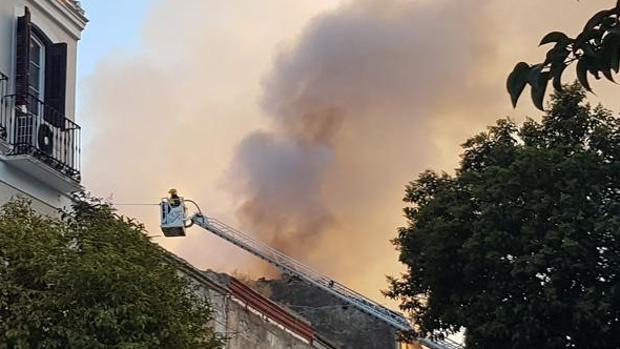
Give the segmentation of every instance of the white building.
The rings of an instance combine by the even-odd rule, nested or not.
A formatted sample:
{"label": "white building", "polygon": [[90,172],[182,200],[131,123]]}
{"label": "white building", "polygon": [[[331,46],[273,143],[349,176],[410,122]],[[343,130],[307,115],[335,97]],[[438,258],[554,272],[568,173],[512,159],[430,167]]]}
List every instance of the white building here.
{"label": "white building", "polygon": [[54,213],[58,209],[69,205],[72,192],[80,191],[80,128],[75,121],[77,44],[87,21],[77,1],[69,0],[0,0],[0,204],[17,195],[30,199],[37,210],[47,213]]}

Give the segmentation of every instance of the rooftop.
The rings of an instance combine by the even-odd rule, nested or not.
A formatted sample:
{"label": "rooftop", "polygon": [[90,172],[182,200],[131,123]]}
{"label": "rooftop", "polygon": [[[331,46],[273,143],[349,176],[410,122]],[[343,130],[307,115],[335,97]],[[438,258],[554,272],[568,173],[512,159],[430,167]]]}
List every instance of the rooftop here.
{"label": "rooftop", "polygon": [[80,3],[80,1],[74,0],[57,0],[62,3],[68,7],[81,17],[85,19],[85,12]]}

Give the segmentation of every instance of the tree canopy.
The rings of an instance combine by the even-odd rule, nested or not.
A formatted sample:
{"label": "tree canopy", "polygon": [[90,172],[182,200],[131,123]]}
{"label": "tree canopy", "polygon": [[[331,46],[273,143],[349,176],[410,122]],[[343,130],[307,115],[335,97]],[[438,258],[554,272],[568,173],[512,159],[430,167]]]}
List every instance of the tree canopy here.
{"label": "tree canopy", "polygon": [[614,8],[603,10],[595,14],[585,25],[582,32],[578,36],[573,38],[562,32],[556,31],[549,33],[542,38],[540,45],[553,45],[547,53],[544,62],[536,64],[529,64],[525,62],[519,62],[514,68],[507,81],[507,88],[514,107],[526,86],[530,84],[532,101],[538,109],[543,109],[543,102],[549,81],[551,80],[556,91],[560,91],[562,87],[562,77],[566,69],[571,63],[576,62],[576,74],[581,85],[588,91],[592,91],[588,78],[590,74],[598,80],[602,77],[614,82],[614,73],[620,72],[620,0]]}
{"label": "tree canopy", "polygon": [[132,349],[136,348],[209,349],[220,347],[220,340],[207,325],[211,317],[211,310],[206,300],[197,296],[187,280],[180,276],[169,258],[147,238],[142,225],[119,216],[109,206],[85,201],[78,202],[71,213],[64,213],[62,219],[42,216],[34,212],[27,202],[19,200],[5,205],[0,213],[0,348],[50,348],[115,348]]}
{"label": "tree canopy", "polygon": [[392,279],[387,295],[400,300],[402,309],[412,314],[417,335],[441,335],[466,330],[466,348],[548,348],[620,348],[620,157],[620,122],[601,106],[593,108],[585,102],[585,91],[576,83],[553,95],[550,109],[540,122],[529,120],[521,125],[506,119],[466,142],[460,165],[454,176],[427,171],[407,186],[404,201],[409,204],[404,210],[408,223],[393,241],[407,270],[401,277]]}

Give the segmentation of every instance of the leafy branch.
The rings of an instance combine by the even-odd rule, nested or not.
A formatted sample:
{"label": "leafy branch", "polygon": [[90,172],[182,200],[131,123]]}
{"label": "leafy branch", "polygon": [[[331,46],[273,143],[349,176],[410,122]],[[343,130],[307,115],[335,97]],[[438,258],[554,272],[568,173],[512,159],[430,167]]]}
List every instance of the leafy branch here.
{"label": "leafy branch", "polygon": [[553,87],[556,91],[562,91],[562,76],[568,66],[576,62],[576,72],[579,83],[588,91],[593,92],[588,79],[590,74],[598,80],[604,77],[608,80],[615,83],[614,74],[620,72],[620,0],[614,8],[603,10],[595,14],[585,25],[583,30],[576,38],[572,38],[562,32],[556,31],[550,32],[542,38],[539,46],[553,44],[552,48],[547,52],[545,60],[541,63],[531,65],[525,62],[518,62],[507,79],[507,89],[510,95],[513,107],[515,107],[526,86],[530,84],[532,101],[538,109],[543,110],[543,102],[549,81],[552,81]]}

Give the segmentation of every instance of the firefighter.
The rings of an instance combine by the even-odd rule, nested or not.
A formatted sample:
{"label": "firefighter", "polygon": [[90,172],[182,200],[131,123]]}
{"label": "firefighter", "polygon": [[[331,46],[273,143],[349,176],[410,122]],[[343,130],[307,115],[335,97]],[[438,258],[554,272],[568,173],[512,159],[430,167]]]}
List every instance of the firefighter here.
{"label": "firefighter", "polygon": [[176,207],[180,206],[181,202],[181,201],[180,197],[179,197],[176,189],[172,188],[173,189],[170,189],[168,193],[170,194],[169,201],[170,206],[172,207]]}

